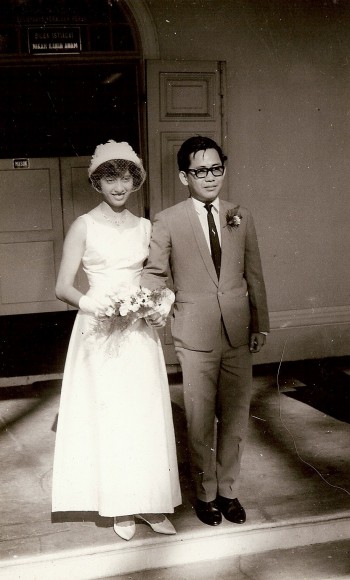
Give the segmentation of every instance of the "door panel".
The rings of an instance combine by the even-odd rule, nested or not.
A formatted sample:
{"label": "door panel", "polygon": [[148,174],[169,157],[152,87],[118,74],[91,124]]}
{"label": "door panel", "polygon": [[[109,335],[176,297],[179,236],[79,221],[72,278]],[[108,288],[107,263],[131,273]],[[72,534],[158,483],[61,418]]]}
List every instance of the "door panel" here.
{"label": "door panel", "polygon": [[[193,135],[200,134],[212,138],[222,145],[226,135],[223,104],[225,83],[225,63],[203,61],[199,62],[147,61],[147,96],[149,165],[150,215],[152,219],[156,213],[165,208],[184,200],[188,195],[187,189],[179,180],[176,155],[182,142]],[[177,360],[171,339],[170,322],[160,334],[167,364],[176,364]],[[226,197],[226,189],[221,192],[222,197]]]}
{"label": "door panel", "polygon": [[[66,157],[60,158],[61,177],[63,216],[63,226],[64,236],[66,235],[70,226],[77,217],[89,211],[100,202],[100,195],[91,186],[89,182],[87,170],[91,158],[86,156],[79,157]],[[83,294],[88,290],[88,284],[87,279],[81,265],[76,278],[76,286]]]}
{"label": "door panel", "polygon": [[150,203],[150,213],[151,217],[161,210],[183,200],[187,195],[187,189],[179,182],[176,158],[177,152],[182,142],[193,135],[200,134],[210,137],[222,144],[225,137],[225,121],[223,117],[224,75],[225,70],[224,63],[202,61],[195,62],[147,61],[147,94],[149,169]]}
{"label": "door panel", "polygon": [[10,159],[0,159],[0,186],[2,210],[0,220],[0,314],[5,315],[66,310],[66,306],[55,297],[55,282],[61,257],[63,236],[59,171],[58,159],[28,159],[28,168],[14,168],[14,161]]}

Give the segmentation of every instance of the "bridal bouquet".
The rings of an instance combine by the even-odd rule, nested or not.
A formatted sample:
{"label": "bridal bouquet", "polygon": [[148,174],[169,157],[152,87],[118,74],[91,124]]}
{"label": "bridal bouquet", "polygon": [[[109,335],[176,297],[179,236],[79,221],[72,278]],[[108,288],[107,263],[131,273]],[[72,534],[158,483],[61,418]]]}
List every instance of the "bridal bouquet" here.
{"label": "bridal bouquet", "polygon": [[141,318],[146,318],[154,313],[158,313],[165,319],[168,315],[175,298],[173,292],[167,288],[163,288],[152,290],[139,286],[139,287],[120,288],[115,294],[109,296],[111,301],[111,305],[107,307],[103,315],[98,318],[96,322],[95,331],[99,334],[107,338],[116,331],[121,333],[128,329],[134,323]]}

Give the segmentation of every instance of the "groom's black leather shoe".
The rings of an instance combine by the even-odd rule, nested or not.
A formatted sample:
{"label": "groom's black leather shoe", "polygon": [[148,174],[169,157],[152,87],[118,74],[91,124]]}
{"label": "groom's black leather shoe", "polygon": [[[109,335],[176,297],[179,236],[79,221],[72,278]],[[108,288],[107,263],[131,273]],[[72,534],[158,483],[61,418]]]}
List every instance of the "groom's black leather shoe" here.
{"label": "groom's black leather shoe", "polygon": [[222,517],[220,511],[217,506],[215,500],[208,502],[204,502],[198,499],[195,505],[195,510],[198,518],[204,523],[208,525],[215,526],[219,525],[222,521]]}
{"label": "groom's black leather shoe", "polygon": [[246,520],[246,514],[244,509],[237,498],[233,499],[225,498],[221,496],[217,496],[216,503],[222,514],[227,520],[233,523],[239,524],[243,524]]}

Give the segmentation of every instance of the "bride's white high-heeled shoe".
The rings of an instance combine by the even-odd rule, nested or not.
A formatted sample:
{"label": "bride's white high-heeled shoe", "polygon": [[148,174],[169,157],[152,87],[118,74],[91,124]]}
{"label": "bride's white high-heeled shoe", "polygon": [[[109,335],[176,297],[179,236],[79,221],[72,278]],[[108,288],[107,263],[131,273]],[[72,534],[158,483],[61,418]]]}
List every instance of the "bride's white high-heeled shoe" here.
{"label": "bride's white high-heeled shoe", "polygon": [[176,534],[176,530],[172,524],[167,518],[167,517],[162,514],[138,514],[134,516],[139,518],[148,524],[155,532],[165,534]]}
{"label": "bride's white high-heeled shoe", "polygon": [[113,528],[116,534],[123,539],[128,541],[134,536],[136,529],[134,518],[133,516],[119,516],[114,518],[114,523]]}

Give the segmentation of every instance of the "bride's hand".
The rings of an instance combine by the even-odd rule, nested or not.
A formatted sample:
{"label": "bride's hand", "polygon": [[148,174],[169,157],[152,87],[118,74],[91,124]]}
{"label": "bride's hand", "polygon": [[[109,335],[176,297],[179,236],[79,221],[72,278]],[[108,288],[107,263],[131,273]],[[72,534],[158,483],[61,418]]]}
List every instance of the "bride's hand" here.
{"label": "bride's hand", "polygon": [[111,299],[107,296],[102,298],[97,299],[86,295],[82,295],[79,301],[79,307],[82,311],[86,313],[91,314],[96,317],[103,316],[106,312],[108,308],[112,307],[112,303]]}

